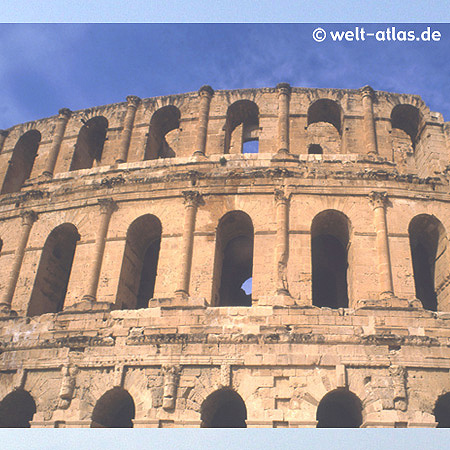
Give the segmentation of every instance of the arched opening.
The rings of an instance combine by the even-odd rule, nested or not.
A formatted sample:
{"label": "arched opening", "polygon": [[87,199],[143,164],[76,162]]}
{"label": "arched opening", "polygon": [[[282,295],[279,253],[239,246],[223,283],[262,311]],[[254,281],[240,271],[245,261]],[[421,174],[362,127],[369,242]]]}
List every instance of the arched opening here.
{"label": "arched opening", "polygon": [[348,307],[347,271],[348,267],[349,225],[349,219],[342,213],[335,210],[327,210],[318,214],[313,220],[311,230],[312,272],[312,291],[313,305],[320,307],[338,308],[343,307]]}
{"label": "arched opening", "polygon": [[208,396],[204,401],[201,406],[200,412],[201,416],[201,428],[247,428],[246,422],[247,416],[247,412],[245,404],[241,396],[235,391],[229,388],[221,388]]}
{"label": "arched opening", "polygon": [[178,139],[178,131],[180,127],[180,120],[181,114],[178,108],[172,105],[168,105],[157,110],[153,115],[151,119],[144,157],[144,160],[151,160],[161,158],[169,158],[177,156],[174,148]]}
{"label": "arched opening", "polygon": [[435,421],[437,422],[437,428],[450,428],[450,392],[439,396],[435,404],[434,408],[433,413],[435,417]]}
{"label": "arched opening", "polygon": [[133,428],[133,420],[135,417],[135,405],[132,397],[125,389],[118,387],[114,387],[101,396],[93,410],[90,428]]}
{"label": "arched opening", "polygon": [[412,149],[414,149],[417,142],[417,139],[419,128],[421,121],[421,114],[417,107],[410,105],[402,104],[394,107],[391,113],[391,119],[392,133],[394,148],[403,148],[405,140],[411,145]]}
{"label": "arched opening", "polygon": [[343,115],[340,105],[335,101],[327,99],[319,99],[310,105],[307,114],[307,126],[306,135],[309,154],[335,154],[341,152],[342,119]]}
{"label": "arched opening", "polygon": [[240,100],[235,102],[228,108],[227,113],[226,123],[224,128],[225,132],[224,151],[225,154],[231,153],[235,154],[242,153],[258,153],[259,127],[259,111],[258,107],[254,102],[247,100]]}
{"label": "arched opening", "polygon": [[0,428],[30,428],[30,423],[36,411],[36,404],[32,396],[28,392],[23,389],[19,388],[6,395],[0,403]]}
{"label": "arched opening", "polygon": [[321,146],[322,145],[316,144],[310,144],[308,148],[308,154],[323,154],[323,150]]}
{"label": "arched opening", "polygon": [[61,311],[63,307],[77,243],[80,237],[76,227],[72,224],[66,223],[57,227],[51,232],[46,241],[43,248],[32,292],[27,314],[29,316],[33,316],[48,313],[55,313]]}
{"label": "arched opening", "polygon": [[338,103],[332,100],[326,99],[319,99],[310,105],[307,115],[307,124],[308,126],[312,124],[321,122],[325,123],[329,123],[335,127],[339,134],[341,134],[341,108]]}
{"label": "arched opening", "polygon": [[5,177],[1,192],[3,194],[15,192],[19,191],[25,182],[30,176],[37,153],[41,139],[41,135],[39,131],[35,130],[30,130],[20,137],[14,149]]}
{"label": "arched opening", "polygon": [[80,130],[76,144],[70,168],[69,171],[92,168],[94,163],[99,164],[101,161],[104,144],[108,127],[108,122],[106,118],[102,116],[98,116],[87,121]]}
{"label": "arched opening", "polygon": [[338,388],[326,394],[319,403],[317,410],[316,420],[318,421],[317,428],[359,428],[362,423],[362,404],[360,400],[355,394],[344,388]]}
{"label": "arched opening", "polygon": [[144,308],[148,307],[149,300],[153,298],[157,272],[159,254],[161,241],[162,227],[161,223],[157,217],[148,213],[136,219],[130,226],[127,232],[126,241],[117,295],[117,302],[124,309],[131,309]]}
{"label": "arched opening", "polygon": [[250,217],[245,213],[241,211],[233,211],[224,215],[219,222],[216,234],[216,245],[212,299],[213,306],[251,306],[252,302],[252,296],[244,291],[243,285],[248,279],[252,277],[254,232],[253,225]]}
{"label": "arched opening", "polygon": [[415,285],[416,297],[421,301],[424,308],[429,310],[436,311],[438,307],[438,301],[444,304],[448,303],[448,298],[450,294],[450,290],[445,284],[447,278],[449,273],[448,260],[448,242],[445,229],[441,222],[434,216],[426,214],[421,214],[412,219],[408,228]]}

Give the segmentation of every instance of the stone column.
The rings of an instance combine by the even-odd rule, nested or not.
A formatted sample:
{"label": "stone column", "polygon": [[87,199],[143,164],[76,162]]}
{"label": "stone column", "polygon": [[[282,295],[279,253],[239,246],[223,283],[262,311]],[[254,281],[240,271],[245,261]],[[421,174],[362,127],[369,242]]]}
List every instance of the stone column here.
{"label": "stone column", "polygon": [[4,144],[5,140],[9,133],[7,130],[0,130],[0,152],[2,151]]}
{"label": "stone column", "polygon": [[198,93],[200,97],[199,116],[198,121],[197,134],[196,145],[194,154],[201,155],[205,155],[206,144],[207,136],[207,131],[209,115],[210,105],[211,99],[214,94],[214,90],[210,86],[206,85],[199,89]]}
{"label": "stone column", "polygon": [[364,115],[364,127],[366,143],[368,153],[378,154],[376,133],[374,117],[373,108],[373,100],[375,93],[373,89],[369,86],[364,86],[361,90],[362,100]]}
{"label": "stone column", "polygon": [[15,252],[10,274],[7,284],[4,291],[3,297],[0,303],[0,309],[6,310],[10,310],[13,297],[23,260],[26,248],[33,223],[37,220],[38,216],[36,212],[29,210],[31,211],[26,211],[21,214],[22,222],[22,226],[20,232],[20,237],[18,245]]}
{"label": "stone column", "polygon": [[45,169],[43,173],[46,177],[52,178],[60,148],[64,135],[67,123],[72,113],[70,109],[64,108],[59,111],[59,115],[55,129],[54,134],[52,145],[50,152],[48,156]]}
{"label": "stone column", "polygon": [[196,191],[184,191],[182,192],[184,199],[185,209],[184,224],[181,248],[181,260],[179,276],[178,287],[175,293],[177,297],[185,299],[189,296],[189,289],[191,269],[196,215],[198,206],[203,203],[202,195]]}
{"label": "stone column", "polygon": [[91,266],[88,275],[87,291],[82,300],[95,301],[96,299],[97,291],[105,246],[107,233],[111,216],[113,212],[117,210],[117,204],[111,199],[99,199],[98,203],[100,207],[100,217],[95,243],[95,247],[92,255]]}
{"label": "stone column", "polygon": [[391,264],[389,248],[387,224],[386,219],[387,192],[376,192],[374,191],[369,194],[369,198],[372,204],[374,211],[374,221],[376,233],[376,239],[378,259],[378,268],[380,288],[380,299],[389,298],[394,296]]}
{"label": "stone column", "polygon": [[289,153],[289,109],[291,89],[290,85],[287,83],[279,83],[276,87],[278,91],[278,153]]}
{"label": "stone column", "polygon": [[116,158],[116,163],[123,163],[127,161],[128,153],[130,144],[131,136],[135,118],[137,108],[142,100],[139,97],[131,95],[126,97],[127,103],[127,109],[124,121],[123,129],[121,135],[121,139],[119,151],[119,156],[117,160]]}
{"label": "stone column", "polygon": [[276,265],[275,269],[276,271],[276,294],[289,295],[287,280],[287,265],[289,254],[289,199],[282,190],[276,189],[275,191],[276,213],[276,224],[277,228],[276,233],[276,249],[275,253]]}

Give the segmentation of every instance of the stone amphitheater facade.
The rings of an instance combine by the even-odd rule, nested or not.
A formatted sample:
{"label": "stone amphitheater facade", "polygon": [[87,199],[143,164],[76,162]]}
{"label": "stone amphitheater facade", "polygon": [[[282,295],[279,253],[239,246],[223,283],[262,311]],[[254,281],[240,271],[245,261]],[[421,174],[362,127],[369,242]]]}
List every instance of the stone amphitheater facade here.
{"label": "stone amphitheater facade", "polygon": [[295,88],[283,83],[271,88],[215,91],[206,85],[197,92],[146,99],[129,96],[125,102],[73,112],[63,108],[57,116],[18,125],[0,133],[0,296],[0,426],[43,427],[448,427],[450,420],[450,299],[449,201],[450,126],[439,113],[431,112],[419,96],[375,91],[368,86],[357,90]]}

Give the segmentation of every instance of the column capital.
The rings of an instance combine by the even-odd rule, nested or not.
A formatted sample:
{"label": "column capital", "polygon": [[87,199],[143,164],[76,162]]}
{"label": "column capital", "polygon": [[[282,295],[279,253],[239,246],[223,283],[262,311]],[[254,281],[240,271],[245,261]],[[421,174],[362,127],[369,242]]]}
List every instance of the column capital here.
{"label": "column capital", "polygon": [[206,97],[210,98],[214,95],[214,91],[212,87],[208,85],[204,85],[198,90],[198,94],[202,97]]}
{"label": "column capital", "polygon": [[111,214],[116,211],[118,207],[115,201],[111,198],[102,198],[104,199],[99,199],[97,200],[98,204],[100,207],[100,213],[103,214]]}
{"label": "column capital", "polygon": [[381,207],[385,207],[388,201],[388,196],[387,192],[381,192],[373,191],[369,193],[368,197],[374,209]]}
{"label": "column capital", "polygon": [[141,102],[141,98],[137,96],[133,95],[130,95],[126,97],[127,103],[128,105],[126,106],[137,108]]}
{"label": "column capital", "polygon": [[21,212],[20,216],[22,219],[22,225],[25,226],[25,225],[30,226],[38,219],[38,215],[35,211],[31,210],[27,210],[29,211],[25,211]]}
{"label": "column capital", "polygon": [[10,131],[6,130],[1,129],[0,132],[0,136],[7,138],[6,137],[8,136],[9,132]]}
{"label": "column capital", "polygon": [[63,119],[68,120],[71,116],[72,112],[70,109],[66,108],[63,108],[58,111],[59,115],[60,118]]}
{"label": "column capital", "polygon": [[291,93],[291,87],[289,83],[283,82],[282,83],[278,83],[276,86],[277,91],[278,89],[278,94],[281,95],[288,95],[288,97]]}
{"label": "column capital", "polygon": [[367,85],[359,89],[363,98],[365,97],[369,97],[372,99],[376,98],[375,97],[375,92],[373,88],[371,86]]}
{"label": "column capital", "polygon": [[196,191],[182,191],[183,199],[184,197],[184,202],[185,206],[198,206],[204,204],[204,200],[202,195],[200,192]]}
{"label": "column capital", "polygon": [[275,189],[274,191],[275,201],[277,205],[281,203],[288,203],[290,199],[291,194],[290,193],[286,193],[283,189]]}

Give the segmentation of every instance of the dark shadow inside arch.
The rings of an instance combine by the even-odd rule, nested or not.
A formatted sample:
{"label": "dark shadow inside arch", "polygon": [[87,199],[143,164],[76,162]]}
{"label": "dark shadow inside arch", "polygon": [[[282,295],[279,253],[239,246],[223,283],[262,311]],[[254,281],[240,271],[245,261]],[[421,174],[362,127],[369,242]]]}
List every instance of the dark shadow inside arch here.
{"label": "dark shadow inside arch", "polygon": [[92,414],[92,418],[90,426],[92,428],[133,428],[133,420],[135,417],[135,406],[134,401],[130,394],[125,389],[118,387],[114,387],[101,396],[95,406]]}
{"label": "dark shadow inside arch", "polygon": [[421,301],[424,308],[429,310],[436,311],[438,306],[438,297],[437,292],[438,288],[445,284],[449,271],[447,256],[447,241],[445,229],[442,224],[436,217],[425,214],[420,214],[412,219],[408,228],[414,277],[416,293],[416,297]]}
{"label": "dark shadow inside arch", "polygon": [[156,281],[159,255],[161,242],[162,228],[161,223],[157,217],[149,213],[138,218],[132,223],[128,229],[121,271],[120,275],[117,296],[118,302],[123,309],[135,309],[148,307],[149,300],[154,297],[154,290]]}
{"label": "dark shadow inside arch", "polygon": [[161,158],[169,158],[177,156],[166,138],[166,136],[172,131],[180,128],[180,120],[181,114],[178,108],[172,105],[168,105],[157,110],[153,115],[150,122],[148,137],[144,156],[144,160],[151,160]]}
{"label": "dark shadow inside arch", "polygon": [[78,136],[70,168],[69,171],[92,168],[95,160],[98,164],[101,160],[108,127],[108,122],[106,118],[102,116],[98,116],[91,119],[86,122],[81,129]]}
{"label": "dark shadow inside arch", "polygon": [[7,395],[0,403],[0,428],[30,428],[30,423],[36,411],[36,404],[32,396],[28,392],[23,389],[16,389]]}
{"label": "dark shadow inside arch", "polygon": [[391,124],[392,128],[400,129],[406,133],[410,137],[412,146],[414,148],[417,141],[417,137],[420,123],[421,121],[421,114],[419,110],[414,106],[405,104],[401,104],[394,107],[391,113]]}
{"label": "dark shadow inside arch", "polygon": [[362,404],[359,398],[352,392],[344,388],[339,388],[330,392],[323,397],[318,406],[316,420],[318,421],[317,428],[359,428],[362,423]]}
{"label": "dark shadow inside arch", "polygon": [[225,126],[224,153],[259,153],[259,148],[258,144],[259,138],[259,110],[257,105],[253,101],[247,100],[239,100],[230,105],[227,111],[227,116]]}
{"label": "dark shadow inside arch", "polygon": [[335,101],[328,99],[319,99],[310,105],[307,115],[307,123],[308,127],[310,124],[324,122],[329,123],[335,127],[337,131],[341,134],[341,107]]}
{"label": "dark shadow inside arch", "polygon": [[27,316],[33,316],[48,313],[60,312],[63,308],[77,243],[80,237],[76,227],[72,224],[66,223],[55,228],[48,237],[44,245],[33,288],[28,309]]}
{"label": "dark shadow inside arch", "polygon": [[212,298],[214,306],[251,306],[252,302],[252,298],[251,294],[246,294],[242,287],[243,283],[247,280],[252,277],[253,263],[253,251],[254,233],[252,221],[248,215],[241,211],[232,211],[223,216],[219,223],[216,235],[216,244],[215,261]]}
{"label": "dark shadow inside arch", "polygon": [[312,289],[313,305],[320,307],[338,308],[349,306],[347,281],[348,255],[347,249],[349,241],[349,226],[347,217],[338,211],[328,210],[317,215],[312,222],[311,233],[312,271]]}
{"label": "dark shadow inside arch", "polygon": [[221,388],[208,396],[202,404],[200,412],[201,414],[201,428],[246,428],[247,411],[245,403],[240,395],[235,391],[229,388]]}
{"label": "dark shadow inside arch", "polygon": [[19,191],[26,180],[30,177],[41,139],[41,135],[39,131],[35,130],[30,130],[19,139],[14,149],[5,177],[1,192],[3,194],[15,192]]}
{"label": "dark shadow inside arch", "polygon": [[437,428],[450,428],[450,392],[439,396],[435,404],[433,412],[435,419],[437,423]]}

